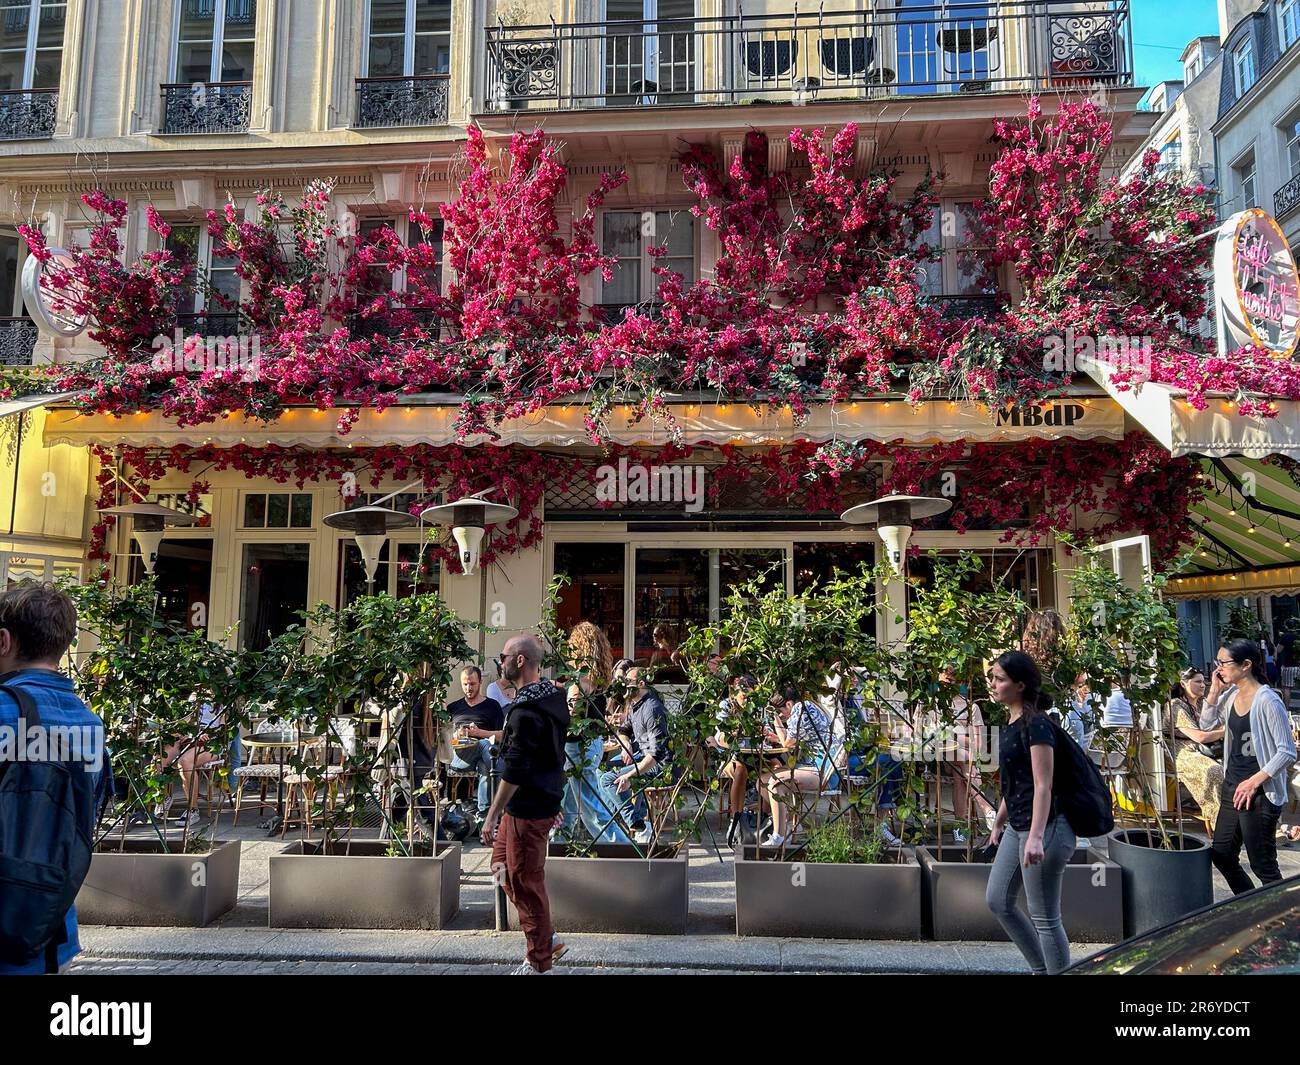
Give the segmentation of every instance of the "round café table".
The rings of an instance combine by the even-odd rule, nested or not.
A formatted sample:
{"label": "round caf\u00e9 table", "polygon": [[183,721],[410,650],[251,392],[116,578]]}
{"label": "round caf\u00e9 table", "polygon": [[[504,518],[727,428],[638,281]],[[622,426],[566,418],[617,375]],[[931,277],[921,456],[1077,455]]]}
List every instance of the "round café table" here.
{"label": "round caf\u00e9 table", "polygon": [[288,731],[265,731],[250,735],[242,740],[242,745],[254,750],[261,748],[275,751],[278,769],[277,788],[277,804],[275,816],[258,826],[270,829],[269,835],[275,835],[284,821],[284,774],[285,752],[290,749],[317,742],[320,737]]}

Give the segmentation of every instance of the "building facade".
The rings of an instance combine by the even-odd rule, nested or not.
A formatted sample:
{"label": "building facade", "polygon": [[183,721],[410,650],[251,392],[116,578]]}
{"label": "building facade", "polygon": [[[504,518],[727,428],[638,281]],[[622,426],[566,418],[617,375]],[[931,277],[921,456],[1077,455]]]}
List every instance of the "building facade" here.
{"label": "building facade", "polygon": [[[970,204],[987,190],[993,121],[1021,113],[1026,92],[1102,91],[1114,115],[1116,164],[1147,137],[1153,117],[1135,109],[1127,0],[940,4],[829,0],[814,13],[783,0],[492,0],[319,0],[35,0],[5,7],[0,92],[0,233],[14,313],[0,323],[14,361],[63,362],[99,357],[88,338],[39,335],[23,312],[17,285],[26,254],[15,227],[34,219],[53,246],[82,242],[90,222],[78,197],[96,186],[131,204],[120,240],[128,258],[159,246],[145,219],[152,207],[220,293],[239,294],[240,278],[212,252],[203,215],[229,201],[247,215],[264,187],[295,194],[313,179],[328,176],[359,240],[383,225],[404,230],[410,205],[431,212],[455,195],[467,126],[477,124],[498,153],[515,130],[540,126],[564,144],[568,205],[580,205],[612,168],[629,174],[596,219],[600,245],[619,262],[612,280],[587,279],[583,301],[611,312],[655,298],[649,239],[667,241],[667,265],[688,280],[710,274],[719,252],[712,233],[690,215],[677,161],[684,142],[704,144],[729,163],[754,128],[766,133],[770,167],[783,169],[792,128],[858,123],[857,162],[862,171],[887,161],[901,172],[900,188],[943,172],[930,238],[943,250],[923,285],[953,315],[1016,293],[1008,276],[991,289],[980,276],[964,227]],[[874,535],[792,501],[784,508],[739,485],[699,509],[629,498],[614,517],[586,492],[551,486],[545,495],[543,541],[468,577],[419,572],[421,528],[393,534],[376,585],[395,594],[434,588],[463,615],[498,627],[483,651],[536,624],[543,592],[553,574],[569,574],[560,620],[596,619],[627,657],[649,658],[657,626],[677,631],[709,617],[735,582],[768,569],[790,591],[874,556]],[[171,472],[151,484],[152,499],[195,512],[196,525],[169,531],[158,560],[165,608],[215,635],[237,624],[241,641],[256,646],[308,604],[343,601],[365,588],[356,545],[320,520],[346,501],[332,478],[296,485],[214,468],[197,499],[185,499],[195,472]],[[756,446],[841,433],[911,446],[951,439],[1012,440],[1038,436],[1118,439],[1133,425],[1101,390],[1083,381],[1069,398],[1070,418],[998,417],[974,404],[933,404],[914,414],[897,395],[814,413],[808,427],[777,414],[681,397],[686,442]],[[183,428],[159,414],[85,416],[67,407],[40,412],[36,430],[50,455],[79,455],[82,489],[67,502],[84,544],[94,519],[88,487],[97,473],[86,448],[281,445],[329,450],[455,442],[446,401],[416,397],[400,410],[366,413],[345,439],[329,411],[291,410],[269,428],[232,413],[218,425]],[[1063,549],[1050,540],[1023,551],[1008,546],[998,526],[959,532],[939,526],[914,536],[920,548],[980,550],[994,574],[1008,569],[1033,606],[1064,605]],[[502,440],[607,462],[584,444],[580,418],[557,405],[540,425],[506,427]],[[139,572],[128,530],[119,524],[108,542],[119,578]],[[177,319],[217,333],[220,317],[197,293]],[[663,444],[660,429],[628,423],[617,430],[627,445]],[[410,486],[393,479],[370,494],[408,493]],[[871,498],[875,474],[862,478],[862,499]]]}

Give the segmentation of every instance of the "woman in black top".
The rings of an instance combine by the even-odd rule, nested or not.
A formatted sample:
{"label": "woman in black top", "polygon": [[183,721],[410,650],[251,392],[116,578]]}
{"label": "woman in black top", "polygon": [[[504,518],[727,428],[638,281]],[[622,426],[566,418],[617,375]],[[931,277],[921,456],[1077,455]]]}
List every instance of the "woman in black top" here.
{"label": "woman in black top", "polygon": [[[1042,692],[1042,676],[1032,657],[1021,651],[1009,651],[996,658],[989,676],[993,697],[1008,707],[1010,723],[1001,730],[999,746],[1002,798],[992,833],[992,842],[998,847],[987,887],[986,902],[1036,974],[1056,974],[1069,965],[1069,943],[1061,920],[1060,899],[1064,870],[1075,848],[1076,836],[1064,816],[1059,813],[1053,789],[1056,731],[1044,712],[1052,700]],[[1016,904],[1023,886],[1030,917],[1026,918]]]}

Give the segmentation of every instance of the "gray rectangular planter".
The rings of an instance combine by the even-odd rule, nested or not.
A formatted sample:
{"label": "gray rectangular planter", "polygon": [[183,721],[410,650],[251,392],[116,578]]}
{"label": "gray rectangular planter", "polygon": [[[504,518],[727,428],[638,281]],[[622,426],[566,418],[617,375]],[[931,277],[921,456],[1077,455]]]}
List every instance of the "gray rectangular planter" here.
{"label": "gray rectangular planter", "polygon": [[215,842],[208,853],[162,853],[156,840],[128,840],[120,852],[116,844],[104,844],[113,848],[95,853],[75,902],[79,923],[142,926],[202,927],[233,908],[237,899],[240,865],[240,841]]}
{"label": "gray rectangular planter", "polygon": [[386,854],[391,844],[385,840],[336,841],[336,853],[320,854],[320,842],[298,841],[270,859],[269,927],[293,928],[442,929],[459,910],[460,843],[439,842],[436,855],[390,857]]}
{"label": "gray rectangular planter", "polygon": [[[685,934],[688,909],[688,868],[686,848],[657,850],[654,857],[639,857],[637,847],[625,844],[597,844],[592,857],[566,857],[566,845],[550,844],[545,869],[545,881],[554,927],[562,931],[658,934]],[[509,905],[510,928],[519,928],[516,907]]]}
{"label": "gray rectangular planter", "polygon": [[[924,886],[924,916],[927,933],[937,940],[1008,941],[1008,937],[986,904],[986,891],[992,863],[967,863],[958,856],[965,853],[954,847],[950,861],[948,847],[944,848],[945,861],[939,862],[930,847],[917,848]],[[1062,912],[1064,928],[1072,942],[1114,943],[1123,939],[1123,894],[1120,868],[1095,849],[1076,849],[1065,871],[1062,888]],[[1021,911],[1027,913],[1023,889],[1018,904]]]}
{"label": "gray rectangular planter", "polygon": [[749,847],[735,861],[736,918],[738,935],[856,939],[920,939],[922,934],[922,891],[920,866],[910,849],[903,852],[902,861],[877,864],[822,863],[755,860],[755,848]]}

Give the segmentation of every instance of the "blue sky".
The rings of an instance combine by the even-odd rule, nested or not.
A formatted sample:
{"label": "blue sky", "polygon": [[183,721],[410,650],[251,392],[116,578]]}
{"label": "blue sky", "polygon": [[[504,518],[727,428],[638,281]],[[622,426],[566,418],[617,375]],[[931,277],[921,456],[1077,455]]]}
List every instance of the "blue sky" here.
{"label": "blue sky", "polygon": [[1182,79],[1180,55],[1187,43],[1197,36],[1218,35],[1217,0],[1131,0],[1136,82],[1148,86],[1162,80]]}

